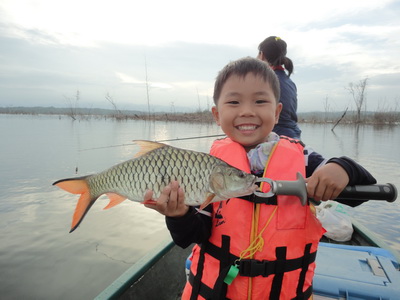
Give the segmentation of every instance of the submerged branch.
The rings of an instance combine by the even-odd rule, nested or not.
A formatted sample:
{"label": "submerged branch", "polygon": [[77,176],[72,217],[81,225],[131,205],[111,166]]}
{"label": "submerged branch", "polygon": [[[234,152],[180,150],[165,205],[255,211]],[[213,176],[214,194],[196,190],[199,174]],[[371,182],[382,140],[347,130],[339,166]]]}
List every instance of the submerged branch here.
{"label": "submerged branch", "polygon": [[334,131],[335,128],[345,116],[347,112],[348,108],[348,106],[340,118],[332,128],[331,131]]}

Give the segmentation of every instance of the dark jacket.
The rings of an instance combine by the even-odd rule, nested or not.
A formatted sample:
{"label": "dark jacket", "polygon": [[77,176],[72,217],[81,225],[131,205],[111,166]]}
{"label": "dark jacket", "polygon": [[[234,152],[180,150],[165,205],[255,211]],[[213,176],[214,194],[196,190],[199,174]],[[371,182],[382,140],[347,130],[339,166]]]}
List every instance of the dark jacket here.
{"label": "dark jacket", "polygon": [[287,75],[284,70],[274,70],[279,80],[280,84],[280,101],[283,105],[283,107],[278,122],[275,126],[273,130],[275,132],[279,135],[284,135],[289,137],[296,138],[300,139],[301,135],[301,131],[297,124],[298,119],[297,116],[297,88],[295,84]]}

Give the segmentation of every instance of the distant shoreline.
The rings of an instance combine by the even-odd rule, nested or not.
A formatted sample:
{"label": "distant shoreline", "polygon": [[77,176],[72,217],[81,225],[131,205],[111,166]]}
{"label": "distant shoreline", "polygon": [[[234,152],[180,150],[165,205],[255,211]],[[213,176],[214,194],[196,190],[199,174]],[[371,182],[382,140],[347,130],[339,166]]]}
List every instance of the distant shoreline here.
{"label": "distant shoreline", "polygon": [[[44,107],[0,107],[0,114],[27,115],[63,115],[71,118],[71,120],[88,120],[92,118],[99,118],[114,119],[118,121],[131,120],[141,120],[164,121],[195,123],[213,123],[214,121],[211,111],[202,111],[189,113],[183,112],[167,113],[169,112],[156,112],[149,114],[143,111],[123,110],[117,110],[93,108],[66,108]],[[356,111],[348,111],[344,116],[344,112],[308,112],[298,113],[298,123],[336,123],[339,121],[343,124],[361,124],[384,125],[400,125],[400,112],[363,112],[361,122],[355,122],[356,118]]]}

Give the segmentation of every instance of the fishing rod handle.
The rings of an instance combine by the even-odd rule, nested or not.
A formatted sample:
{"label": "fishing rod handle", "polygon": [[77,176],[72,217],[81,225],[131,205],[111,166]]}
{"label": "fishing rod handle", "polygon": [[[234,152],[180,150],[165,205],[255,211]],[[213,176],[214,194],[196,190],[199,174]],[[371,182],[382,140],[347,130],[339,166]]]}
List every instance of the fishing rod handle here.
{"label": "fishing rod handle", "polygon": [[384,200],[390,202],[394,202],[397,197],[397,189],[391,182],[386,184],[362,185],[348,186],[342,191],[336,199],[356,199],[377,200]]}

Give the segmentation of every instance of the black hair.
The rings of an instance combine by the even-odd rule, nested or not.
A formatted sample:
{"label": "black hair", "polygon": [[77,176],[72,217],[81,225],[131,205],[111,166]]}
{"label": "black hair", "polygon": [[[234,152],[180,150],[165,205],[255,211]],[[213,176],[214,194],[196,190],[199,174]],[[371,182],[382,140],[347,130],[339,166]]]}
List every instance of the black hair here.
{"label": "black hair", "polygon": [[246,57],[230,62],[219,72],[215,82],[213,99],[216,106],[220,96],[223,86],[231,75],[236,75],[241,77],[245,77],[248,73],[252,73],[257,76],[261,76],[265,81],[269,83],[273,92],[277,102],[279,102],[280,96],[280,87],[278,78],[274,72],[267,63],[259,59],[254,58],[250,57]]}
{"label": "black hair", "polygon": [[270,36],[260,43],[258,50],[263,54],[265,58],[271,66],[279,66],[283,65],[288,72],[289,77],[293,72],[294,68],[292,60],[286,56],[287,52],[287,43],[279,37],[275,36]]}

